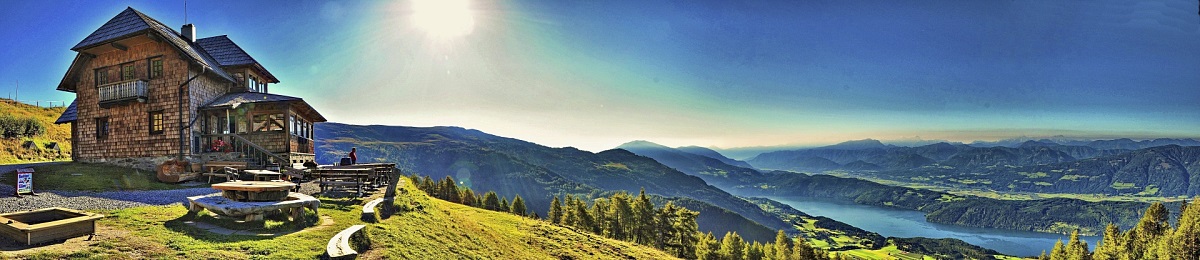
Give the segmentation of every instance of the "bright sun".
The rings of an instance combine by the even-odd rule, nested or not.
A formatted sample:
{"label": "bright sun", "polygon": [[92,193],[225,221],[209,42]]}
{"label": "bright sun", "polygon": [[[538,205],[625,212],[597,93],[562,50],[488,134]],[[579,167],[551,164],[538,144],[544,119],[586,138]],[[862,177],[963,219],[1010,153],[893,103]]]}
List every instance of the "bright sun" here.
{"label": "bright sun", "polygon": [[469,5],[468,0],[413,0],[413,22],[416,27],[425,31],[431,35],[443,37],[454,37],[466,35],[472,33],[474,29],[474,19]]}

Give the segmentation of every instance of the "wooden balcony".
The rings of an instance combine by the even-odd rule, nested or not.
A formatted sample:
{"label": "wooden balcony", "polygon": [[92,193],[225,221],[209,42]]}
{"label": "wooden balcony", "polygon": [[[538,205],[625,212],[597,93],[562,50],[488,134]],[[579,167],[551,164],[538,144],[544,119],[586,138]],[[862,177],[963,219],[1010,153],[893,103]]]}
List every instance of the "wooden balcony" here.
{"label": "wooden balcony", "polygon": [[102,107],[107,107],[118,104],[132,101],[143,102],[147,102],[148,86],[147,81],[139,79],[134,80],[129,80],[105,84],[98,87],[99,95],[99,105]]}

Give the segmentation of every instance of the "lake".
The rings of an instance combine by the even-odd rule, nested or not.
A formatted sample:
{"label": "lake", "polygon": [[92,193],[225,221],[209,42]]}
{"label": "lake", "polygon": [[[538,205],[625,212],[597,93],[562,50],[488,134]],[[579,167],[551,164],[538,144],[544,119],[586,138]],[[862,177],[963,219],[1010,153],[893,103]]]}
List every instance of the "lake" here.
{"label": "lake", "polygon": [[[1044,249],[1048,254],[1058,239],[1062,239],[1065,244],[1069,239],[1069,235],[987,228],[980,228],[941,224],[927,222],[923,212],[901,209],[871,206],[820,198],[786,197],[771,197],[771,199],[778,201],[811,215],[828,217],[868,231],[875,232],[887,237],[907,237],[952,238],[959,239],[972,244],[995,250],[1003,254],[1019,256],[1038,256]],[[1093,251],[1100,237],[1082,237]]]}

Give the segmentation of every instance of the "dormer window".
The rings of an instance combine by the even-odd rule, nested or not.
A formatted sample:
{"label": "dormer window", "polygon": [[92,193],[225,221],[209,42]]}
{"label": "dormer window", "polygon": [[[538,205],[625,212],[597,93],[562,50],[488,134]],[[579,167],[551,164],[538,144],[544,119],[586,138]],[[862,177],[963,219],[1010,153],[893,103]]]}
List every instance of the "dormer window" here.
{"label": "dormer window", "polygon": [[247,83],[247,87],[250,92],[259,92],[258,89],[258,82],[256,78],[252,76],[250,76],[246,79],[248,79]]}

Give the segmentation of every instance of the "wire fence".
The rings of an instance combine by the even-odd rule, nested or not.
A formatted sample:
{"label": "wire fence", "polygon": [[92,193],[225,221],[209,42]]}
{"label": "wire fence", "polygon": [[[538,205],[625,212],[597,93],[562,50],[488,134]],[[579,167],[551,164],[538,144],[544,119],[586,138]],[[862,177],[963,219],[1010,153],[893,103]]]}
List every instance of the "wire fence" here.
{"label": "wire fence", "polygon": [[67,101],[47,100],[18,100],[6,99],[0,98],[0,102],[16,104],[19,103],[41,107],[49,108],[60,107],[64,107],[68,105]]}

